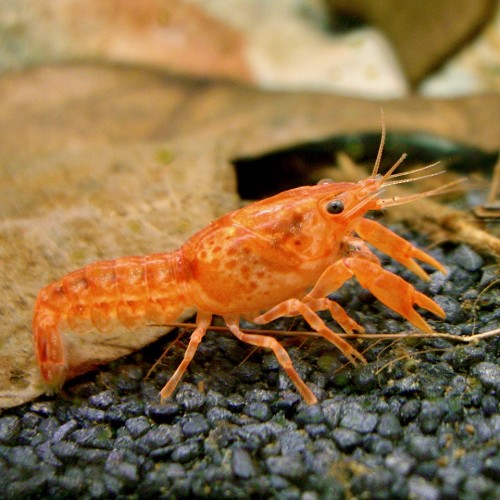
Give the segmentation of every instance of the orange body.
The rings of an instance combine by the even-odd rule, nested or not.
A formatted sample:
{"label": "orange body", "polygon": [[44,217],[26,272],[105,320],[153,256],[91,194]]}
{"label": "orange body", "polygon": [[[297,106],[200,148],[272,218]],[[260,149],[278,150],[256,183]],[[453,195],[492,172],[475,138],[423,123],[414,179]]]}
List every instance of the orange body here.
{"label": "orange body", "polygon": [[438,305],[401,278],[383,269],[378,259],[368,248],[365,241],[385,252],[425,279],[427,275],[414,259],[419,259],[442,271],[443,267],[434,259],[376,222],[365,218],[366,212],[396,203],[378,197],[378,193],[396,167],[383,177],[375,173],[368,179],[355,183],[322,182],[318,185],[290,190],[225,215],[197,233],[175,252],[93,263],[42,289],[36,301],[33,323],[36,356],[43,378],[54,389],[64,382],[66,361],[61,331],[64,327],[79,333],[92,328],[104,332],[111,330],[118,322],[132,329],[147,324],[173,323],[185,309],[194,306],[198,310],[196,330],[192,334],[184,359],[161,393],[162,401],[173,392],[194,354],[214,314],[222,316],[232,333],[244,342],[271,349],[308,403],[315,403],[317,399],[296,372],[287,353],[275,338],[263,335],[243,333],[239,328],[240,316],[260,324],[284,316],[301,315],[320,334],[335,345],[353,362],[365,362],[363,356],[326,326],[316,312],[327,309],[346,332],[363,330],[339,305],[326,297],[353,276],[381,301],[423,331],[432,331],[427,323],[414,309],[415,304],[443,317],[444,313]]}

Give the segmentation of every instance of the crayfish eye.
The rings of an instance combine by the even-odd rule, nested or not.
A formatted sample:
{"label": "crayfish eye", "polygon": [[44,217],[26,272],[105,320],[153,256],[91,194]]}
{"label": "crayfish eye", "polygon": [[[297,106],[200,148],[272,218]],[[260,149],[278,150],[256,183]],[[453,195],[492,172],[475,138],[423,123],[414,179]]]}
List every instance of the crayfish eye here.
{"label": "crayfish eye", "polygon": [[326,206],[326,211],[331,214],[340,214],[344,209],[344,205],[342,201],[338,200],[333,200],[329,202],[328,202]]}

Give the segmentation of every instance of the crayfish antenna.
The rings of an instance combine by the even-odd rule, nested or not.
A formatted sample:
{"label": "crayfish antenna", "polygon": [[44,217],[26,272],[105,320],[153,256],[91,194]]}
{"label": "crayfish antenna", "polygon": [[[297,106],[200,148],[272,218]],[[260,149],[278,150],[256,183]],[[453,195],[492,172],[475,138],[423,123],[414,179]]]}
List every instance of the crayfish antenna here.
{"label": "crayfish antenna", "polygon": [[439,187],[426,191],[419,193],[409,195],[405,196],[396,196],[392,198],[387,198],[379,200],[382,204],[383,208],[401,205],[410,202],[418,200],[427,197],[440,195],[451,192],[458,191],[457,185],[461,184],[467,180],[465,179],[459,179]]}

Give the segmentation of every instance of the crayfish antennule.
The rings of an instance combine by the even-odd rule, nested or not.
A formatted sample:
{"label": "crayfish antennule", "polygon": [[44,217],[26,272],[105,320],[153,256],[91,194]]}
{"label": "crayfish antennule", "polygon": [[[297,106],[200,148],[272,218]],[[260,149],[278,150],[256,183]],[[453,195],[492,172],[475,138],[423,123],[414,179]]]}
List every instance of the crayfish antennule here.
{"label": "crayfish antennule", "polygon": [[383,182],[388,179],[389,179],[393,172],[400,166],[402,162],[406,159],[407,155],[408,154],[404,153],[401,156],[391,168],[384,174],[382,178],[382,182]]}
{"label": "crayfish antennule", "polygon": [[375,163],[373,169],[371,177],[376,177],[378,173],[380,165],[386,138],[386,129],[385,125],[383,109],[381,109],[381,114],[382,128],[381,139]]}

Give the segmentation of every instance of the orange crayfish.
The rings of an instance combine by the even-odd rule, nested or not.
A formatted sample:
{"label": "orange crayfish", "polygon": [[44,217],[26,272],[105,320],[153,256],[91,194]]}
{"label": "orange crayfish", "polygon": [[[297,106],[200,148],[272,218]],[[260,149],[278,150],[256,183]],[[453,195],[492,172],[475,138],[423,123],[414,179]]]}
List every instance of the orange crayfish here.
{"label": "orange crayfish", "polygon": [[181,363],[160,393],[162,402],[172,394],[193,357],[215,314],[222,317],[230,331],[240,340],[252,345],[271,349],[307,403],[316,403],[317,399],[295,370],[288,354],[278,340],[270,336],[240,331],[240,316],[258,324],[263,324],[280,317],[302,315],[307,323],[324,338],[332,343],[353,363],[367,363],[357,350],[327,327],[316,311],[328,310],[345,332],[364,331],[338,303],[327,297],[353,276],[380,301],[424,332],[432,332],[430,326],[414,308],[415,304],[442,318],[446,315],[441,307],[400,277],[382,268],[379,260],[367,246],[366,242],[395,259],[423,279],[430,277],[413,259],[418,259],[443,272],[447,272],[438,261],[375,221],[364,218],[366,213],[442,192],[447,186],[423,193],[400,198],[380,198],[383,187],[402,181],[393,178],[414,173],[393,174],[405,155],[384,175],[378,174],[385,134],[384,132],[372,176],[357,183],[320,181],[318,185],[296,188],[252,204],[221,217],[194,235],[178,251],[97,262],[71,273],[40,291],[34,310],[33,326],[36,357],[43,378],[52,389],[60,388],[65,376],[66,361],[61,328],[81,332],[94,328],[101,332],[111,331],[118,322],[130,329],[150,324],[167,324],[175,321],[184,310],[194,306],[197,310],[196,325]]}

